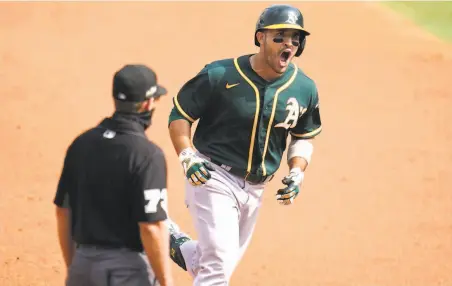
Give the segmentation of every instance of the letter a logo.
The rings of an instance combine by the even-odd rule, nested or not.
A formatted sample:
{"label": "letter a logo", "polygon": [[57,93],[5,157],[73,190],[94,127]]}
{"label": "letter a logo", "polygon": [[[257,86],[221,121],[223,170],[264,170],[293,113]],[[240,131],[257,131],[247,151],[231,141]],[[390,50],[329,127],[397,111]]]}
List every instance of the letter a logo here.
{"label": "letter a logo", "polygon": [[293,128],[296,126],[300,114],[300,110],[298,102],[295,98],[292,97],[288,99],[287,103],[286,110],[289,111],[287,116],[284,122],[275,125],[275,129],[277,127],[281,127],[286,129]]}

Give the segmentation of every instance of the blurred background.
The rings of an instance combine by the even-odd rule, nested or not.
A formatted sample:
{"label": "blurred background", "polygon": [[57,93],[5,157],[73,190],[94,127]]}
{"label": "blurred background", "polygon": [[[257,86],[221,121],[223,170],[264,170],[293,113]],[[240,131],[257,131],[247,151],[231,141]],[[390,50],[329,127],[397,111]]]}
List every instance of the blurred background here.
{"label": "blurred background", "polygon": [[[274,195],[287,171],[285,161],[266,190],[264,203],[252,242],[232,279],[232,285],[387,286],[452,286],[452,127],[450,76],[452,72],[451,23],[452,4],[447,2],[312,2],[288,2],[300,8],[305,18],[306,28],[311,32],[304,53],[295,63],[318,85],[323,131],[316,141],[313,161],[307,172],[304,186],[294,205],[285,208],[277,204]],[[157,71],[161,84],[168,88],[169,94],[160,104],[148,133],[149,137],[164,149],[169,166],[169,210],[172,217],[183,229],[196,238],[189,214],[184,204],[183,175],[170,141],[166,126],[173,99],[182,85],[210,61],[257,52],[253,41],[254,27],[258,16],[270,2],[2,2],[0,6],[0,90],[2,109],[0,116],[1,143],[0,168],[0,286],[62,285],[66,274],[59,249],[52,203],[66,148],[77,135],[112,113],[111,87],[114,72],[126,63],[145,63]],[[174,266],[177,285],[191,285],[189,274]]]}

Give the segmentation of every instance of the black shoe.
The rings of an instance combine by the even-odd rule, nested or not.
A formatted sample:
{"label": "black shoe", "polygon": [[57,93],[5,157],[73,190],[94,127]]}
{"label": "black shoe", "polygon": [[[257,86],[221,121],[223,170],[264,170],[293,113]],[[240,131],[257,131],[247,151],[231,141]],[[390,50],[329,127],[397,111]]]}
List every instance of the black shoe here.
{"label": "black shoe", "polygon": [[167,223],[168,228],[170,235],[170,256],[173,261],[174,262],[180,267],[186,271],[188,271],[187,270],[184,258],[180,249],[180,246],[186,242],[191,240],[191,239],[187,234],[180,232],[180,230],[178,226],[174,222],[169,219],[168,218]]}

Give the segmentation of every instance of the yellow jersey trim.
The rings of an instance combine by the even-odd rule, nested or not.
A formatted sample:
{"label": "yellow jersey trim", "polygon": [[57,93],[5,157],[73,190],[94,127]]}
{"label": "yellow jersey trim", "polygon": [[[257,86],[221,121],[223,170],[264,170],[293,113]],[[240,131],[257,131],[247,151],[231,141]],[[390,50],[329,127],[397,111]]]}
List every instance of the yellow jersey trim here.
{"label": "yellow jersey trim", "polygon": [[303,134],[298,134],[291,132],[291,135],[298,138],[309,138],[315,136],[321,132],[322,130],[322,126],[320,126],[320,127],[310,132]]}
{"label": "yellow jersey trim", "polygon": [[174,97],[174,102],[177,109],[186,119],[193,123],[196,122],[194,121],[196,120],[191,117],[183,110],[178,101],[177,96]]}
{"label": "yellow jersey trim", "polygon": [[284,85],[277,89],[275,93],[272,106],[272,110],[267,129],[267,132],[264,146],[264,150],[262,158],[262,165],[263,175],[266,176],[265,157],[267,152],[269,137],[272,130],[272,126],[275,114],[275,112],[277,104],[278,97],[281,92],[289,87],[295,79],[298,72],[298,67],[293,64],[294,68],[294,71],[291,77]]}
{"label": "yellow jersey trim", "polygon": [[234,65],[241,77],[245,79],[245,80],[253,89],[255,93],[256,101],[256,109],[255,113],[253,126],[251,134],[251,138],[250,142],[249,153],[247,169],[248,174],[251,171],[253,155],[256,132],[259,115],[260,99],[259,91],[257,87],[243,72],[240,67],[238,63],[238,59],[236,57],[234,60]]}

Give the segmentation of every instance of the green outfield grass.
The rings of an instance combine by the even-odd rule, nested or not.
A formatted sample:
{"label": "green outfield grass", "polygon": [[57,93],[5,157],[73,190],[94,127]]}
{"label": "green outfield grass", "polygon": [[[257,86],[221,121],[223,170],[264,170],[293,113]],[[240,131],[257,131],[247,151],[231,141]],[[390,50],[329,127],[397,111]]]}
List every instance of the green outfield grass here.
{"label": "green outfield grass", "polygon": [[417,24],[422,27],[441,38],[452,43],[452,2],[425,1],[423,2],[382,2],[386,5],[411,19]]}

